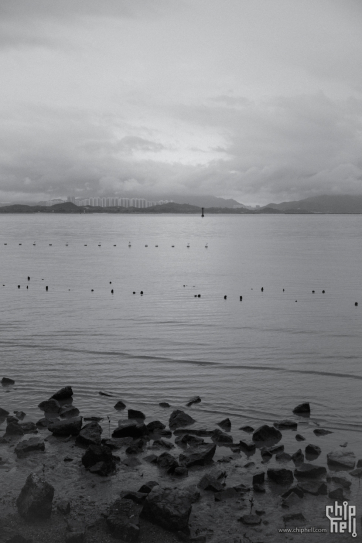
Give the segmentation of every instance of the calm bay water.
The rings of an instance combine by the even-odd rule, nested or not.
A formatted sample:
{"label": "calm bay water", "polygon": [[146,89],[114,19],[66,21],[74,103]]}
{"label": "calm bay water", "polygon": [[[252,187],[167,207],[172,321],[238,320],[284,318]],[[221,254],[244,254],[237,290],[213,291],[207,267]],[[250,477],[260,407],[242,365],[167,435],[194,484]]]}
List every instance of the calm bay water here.
{"label": "calm bay water", "polygon": [[[131,407],[143,410],[152,417],[169,417],[157,404],[166,400],[176,408],[183,408],[189,397],[200,394],[202,402],[189,410],[198,421],[209,425],[229,415],[235,429],[247,423],[254,426],[282,418],[293,418],[292,407],[303,401],[311,401],[312,415],[310,423],[334,430],[329,444],[338,444],[345,439],[356,453],[362,454],[361,378],[362,326],[361,250],[362,216],[273,216],[231,216],[125,215],[0,215],[0,374],[16,379],[13,389],[0,388],[0,406],[9,410],[22,409],[35,421],[42,415],[36,406],[63,385],[71,384],[74,390],[74,402],[84,415],[111,415],[114,426],[117,420],[113,407],[115,400],[122,399]],[[113,394],[112,398],[99,396],[99,390]]]}

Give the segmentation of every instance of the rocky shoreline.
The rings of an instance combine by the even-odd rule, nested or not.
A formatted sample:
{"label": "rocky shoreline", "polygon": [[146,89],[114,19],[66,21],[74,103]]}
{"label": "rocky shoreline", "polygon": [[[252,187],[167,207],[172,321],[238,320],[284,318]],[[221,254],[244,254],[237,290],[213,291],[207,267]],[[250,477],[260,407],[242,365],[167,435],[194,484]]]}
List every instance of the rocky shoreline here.
{"label": "rocky shoreline", "polygon": [[[185,541],[192,543],[214,542],[237,543],[258,543],[299,539],[300,533],[278,531],[287,528],[314,528],[314,532],[308,533],[311,541],[332,541],[325,506],[347,501],[357,507],[357,533],[361,535],[362,500],[361,495],[362,459],[358,459],[345,443],[327,453],[327,462],[321,462],[324,441],[331,432],[322,428],[314,428],[313,432],[316,442],[312,443],[303,434],[311,415],[310,403],[303,403],[290,410],[290,419],[276,421],[273,425],[264,424],[257,428],[246,426],[239,428],[243,437],[237,441],[229,418],[215,423],[215,428],[202,428],[186,410],[203,400],[197,396],[186,401],[184,410],[172,408],[167,402],[159,402],[165,413],[164,420],[151,420],[141,411],[128,408],[121,399],[113,407],[120,414],[117,426],[111,432],[111,421],[96,417],[84,417],[74,404],[72,386],[66,386],[38,405],[44,416],[37,421],[27,421],[23,411],[8,412],[5,405],[0,406],[0,429],[5,429],[0,441],[0,475],[7,473],[9,483],[14,462],[21,472],[20,488],[9,484],[1,490],[0,540],[9,543],[40,543],[49,541],[70,543],[123,541],[140,543]],[[2,386],[10,386],[15,383],[11,378],[3,378]],[[338,540],[351,537],[350,532],[333,536]]]}

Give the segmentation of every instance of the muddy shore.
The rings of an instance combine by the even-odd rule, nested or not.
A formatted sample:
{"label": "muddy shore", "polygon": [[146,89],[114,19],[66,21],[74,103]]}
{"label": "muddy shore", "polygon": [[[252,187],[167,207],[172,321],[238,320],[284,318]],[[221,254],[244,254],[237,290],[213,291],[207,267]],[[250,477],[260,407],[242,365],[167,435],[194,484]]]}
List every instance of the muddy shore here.
{"label": "muddy shore", "polygon": [[[213,427],[200,426],[194,407],[202,398],[185,399],[185,408],[175,410],[172,405],[163,407],[163,417],[156,422],[145,413],[135,411],[119,404],[113,420],[88,420],[87,413],[77,413],[72,390],[68,397],[56,399],[51,411],[48,404],[39,409],[39,420],[22,413],[8,411],[6,405],[0,405],[0,481],[0,541],[8,542],[17,535],[35,543],[72,541],[72,533],[81,533],[78,540],[87,542],[136,541],[142,543],[187,541],[194,542],[256,543],[300,540],[301,532],[279,532],[285,528],[310,530],[308,540],[333,542],[351,538],[351,533],[331,534],[325,506],[346,501],[357,508],[356,523],[358,541],[361,535],[362,493],[361,485],[362,460],[354,456],[347,443],[331,448],[329,438],[332,432],[317,426],[313,420],[313,402],[309,412],[293,412],[295,404],[285,411],[285,421],[277,421],[272,425],[234,428],[228,419],[216,422]],[[50,517],[41,519],[27,518],[19,510],[18,498],[28,478],[33,472],[54,488]],[[135,503],[138,530],[122,539],[110,520],[116,499]],[[173,525],[166,512],[159,517],[157,511],[162,498],[158,489],[172,488],[169,501],[174,500],[179,518]],[[84,459],[89,450],[97,459],[89,464]],[[144,487],[151,481],[156,484],[145,493]],[[48,402],[50,398],[39,398],[39,404]],[[152,508],[147,515],[147,506],[153,501]],[[186,510],[187,522],[180,518]],[[116,405],[121,399],[109,398]],[[59,390],[48,393],[56,397]]]}

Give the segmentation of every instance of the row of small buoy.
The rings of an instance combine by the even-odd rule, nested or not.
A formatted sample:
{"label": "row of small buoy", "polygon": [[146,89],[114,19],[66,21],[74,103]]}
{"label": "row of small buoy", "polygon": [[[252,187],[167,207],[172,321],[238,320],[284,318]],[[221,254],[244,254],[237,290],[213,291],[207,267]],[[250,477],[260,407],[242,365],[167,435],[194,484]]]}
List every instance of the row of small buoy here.
{"label": "row of small buoy", "polygon": [[[185,246],[188,248],[190,248],[190,244],[189,243]],[[129,241],[128,247],[132,247],[131,243]],[[98,247],[102,247],[101,243],[98,243]],[[208,244],[206,242],[205,248],[208,248]],[[66,243],[65,246],[69,247],[69,243]],[[53,246],[52,242],[47,245],[52,246]],[[157,244],[154,246],[157,248],[160,246]],[[114,244],[113,243],[113,247],[115,247],[118,245]],[[144,246],[147,248],[148,247],[148,243]],[[22,242],[17,245],[22,246]],[[36,244],[34,241],[33,246],[36,246]],[[87,245],[89,244],[84,244],[85,247],[89,246]],[[4,243],[5,246],[9,244],[8,243]],[[176,246],[174,245],[170,246],[173,248]]]}
{"label": "row of small buoy", "polygon": [[[201,298],[201,294],[195,294],[194,297],[197,298]],[[239,298],[240,303],[243,299],[243,297],[241,294]],[[48,291],[49,286],[46,286],[44,290]],[[141,297],[144,293],[141,289],[140,293]],[[353,303],[356,307],[358,306],[358,302]],[[261,292],[264,292],[264,287],[261,287]],[[114,289],[111,289],[111,294],[114,294]],[[227,300],[227,295],[224,295],[224,300]],[[30,276],[28,276],[26,280],[30,281]],[[133,291],[132,294],[135,295],[137,291]],[[22,285],[18,285],[18,289],[20,289]],[[312,290],[312,294],[315,294],[315,290]],[[325,294],[325,290],[322,290],[322,294]],[[94,289],[91,289],[91,292],[94,292]],[[112,284],[112,281],[110,281],[109,284]],[[183,287],[184,287],[188,286],[184,284]],[[285,290],[283,287],[283,292],[285,292]],[[28,289],[28,286],[25,288]],[[4,288],[5,284],[3,284]],[[44,279],[41,280],[44,281]],[[297,302],[297,300],[294,301]]]}

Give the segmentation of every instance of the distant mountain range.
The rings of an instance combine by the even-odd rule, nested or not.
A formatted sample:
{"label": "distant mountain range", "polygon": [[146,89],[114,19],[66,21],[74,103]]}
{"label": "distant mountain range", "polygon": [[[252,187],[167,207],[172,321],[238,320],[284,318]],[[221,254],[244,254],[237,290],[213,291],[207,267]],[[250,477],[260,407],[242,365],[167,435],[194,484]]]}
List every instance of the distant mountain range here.
{"label": "distant mountain range", "polygon": [[321,195],[300,200],[280,203],[279,204],[271,203],[264,207],[272,208],[284,212],[295,212],[324,213],[338,213],[336,214],[362,213],[362,195]]}
{"label": "distant mountain range", "polygon": [[170,196],[170,198],[173,202],[181,204],[187,204],[200,207],[211,208],[232,208],[235,206],[244,208],[248,209],[249,207],[244,205],[233,199],[226,199],[208,195],[190,195],[188,196]]}

